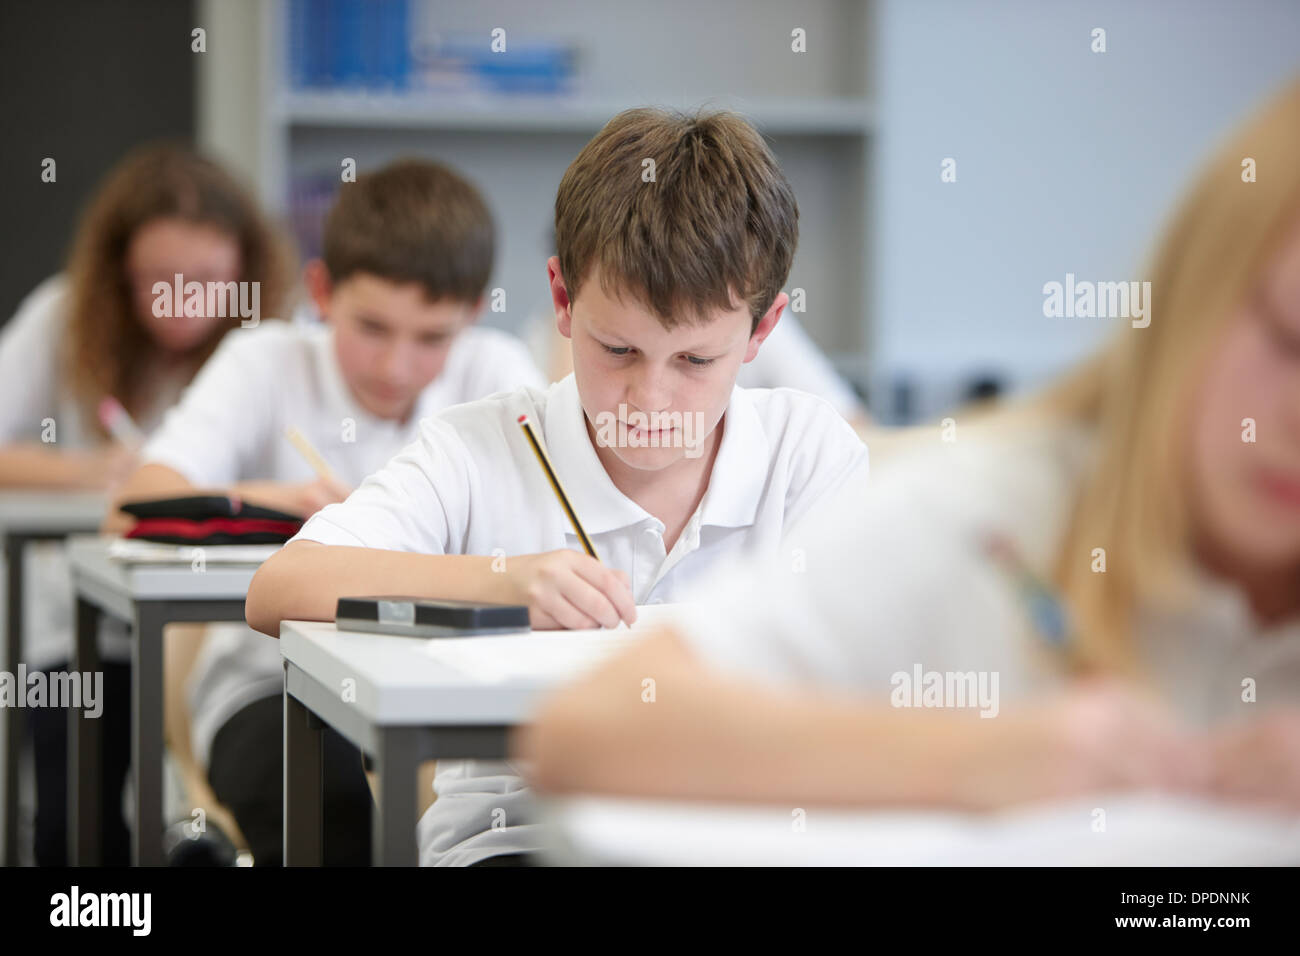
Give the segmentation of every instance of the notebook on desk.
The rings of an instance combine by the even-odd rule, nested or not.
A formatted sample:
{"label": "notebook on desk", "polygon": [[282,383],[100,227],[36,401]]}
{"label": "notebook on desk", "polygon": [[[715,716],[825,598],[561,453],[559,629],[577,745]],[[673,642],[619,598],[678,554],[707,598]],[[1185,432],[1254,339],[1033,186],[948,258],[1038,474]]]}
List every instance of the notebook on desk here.
{"label": "notebook on desk", "polygon": [[637,606],[638,619],[631,628],[622,625],[612,629],[533,631],[526,634],[476,638],[453,642],[432,642],[424,649],[440,661],[472,677],[490,683],[539,680],[549,683],[570,679],[598,666],[609,657],[655,629],[682,605]]}
{"label": "notebook on desk", "polygon": [[280,549],[280,544],[243,545],[215,545],[199,546],[168,544],[140,539],[118,538],[112,541],[107,549],[109,557],[123,563],[135,565],[190,565],[199,557],[207,564],[253,565],[261,564]]}

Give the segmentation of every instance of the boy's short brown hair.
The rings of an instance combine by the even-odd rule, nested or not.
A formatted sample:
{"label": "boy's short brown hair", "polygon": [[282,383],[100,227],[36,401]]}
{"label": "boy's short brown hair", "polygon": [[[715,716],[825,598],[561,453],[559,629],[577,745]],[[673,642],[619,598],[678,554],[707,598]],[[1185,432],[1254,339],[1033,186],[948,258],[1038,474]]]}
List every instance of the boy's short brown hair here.
{"label": "boy's short brown hair", "polygon": [[[744,118],[729,112],[701,112],[691,116],[648,107],[619,112],[584,148],[566,170],[556,198],[556,247],[570,302],[595,268],[603,290],[630,294],[652,311],[666,328],[703,320],[712,309],[735,309],[734,292],[747,305],[755,325],[771,305],[788,276],[798,237],[798,207],[791,187],[759,133]],[[648,181],[650,165],[653,159],[654,181]]]}
{"label": "boy's short brown hair", "polygon": [[344,184],[325,222],[323,259],[333,281],[339,282],[356,273],[368,273],[394,282],[419,282],[431,302],[446,299],[472,304],[481,297],[489,281],[494,257],[495,232],[492,217],[482,196],[472,184],[445,165],[425,160],[403,159]]}

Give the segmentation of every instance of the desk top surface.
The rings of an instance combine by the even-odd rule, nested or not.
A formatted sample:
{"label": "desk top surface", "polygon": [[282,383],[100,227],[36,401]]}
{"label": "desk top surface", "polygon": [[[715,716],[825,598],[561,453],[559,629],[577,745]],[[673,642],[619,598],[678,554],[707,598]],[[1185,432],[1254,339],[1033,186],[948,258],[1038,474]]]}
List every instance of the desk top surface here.
{"label": "desk top surface", "polygon": [[282,656],[315,682],[334,692],[345,687],[354,693],[356,706],[366,718],[378,723],[476,725],[515,724],[526,717],[540,694],[589,670],[649,632],[673,606],[639,608],[636,627],[591,631],[547,631],[477,637],[421,638],[338,630],[332,622],[283,621],[281,627]]}
{"label": "desk top surface", "polygon": [[34,490],[0,490],[0,533],[22,532],[27,533],[66,533],[94,531],[99,527],[105,515],[108,502],[103,494],[96,492],[54,492]]}
{"label": "desk top surface", "polygon": [[95,535],[74,535],[68,539],[68,555],[75,588],[80,595],[105,595],[132,600],[244,600],[250,583],[259,565],[251,562],[229,563],[221,561],[221,546],[199,548],[195,560],[143,563],[114,558],[110,553],[115,537]]}

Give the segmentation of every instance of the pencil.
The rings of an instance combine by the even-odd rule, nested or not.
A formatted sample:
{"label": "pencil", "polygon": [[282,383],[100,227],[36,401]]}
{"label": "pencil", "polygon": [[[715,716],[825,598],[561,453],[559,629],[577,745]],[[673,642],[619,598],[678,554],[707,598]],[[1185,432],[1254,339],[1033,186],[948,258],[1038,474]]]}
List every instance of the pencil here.
{"label": "pencil", "polygon": [[97,409],[99,419],[115,440],[125,446],[137,448],[144,444],[145,436],[119,401],[111,396],[106,396],[100,402]]}
{"label": "pencil", "polygon": [[319,477],[327,481],[335,481],[334,474],[322,456],[299,429],[290,425],[285,432],[286,437],[295,448],[315,471]]}
{"label": "pencil", "polygon": [[1032,571],[1010,538],[997,532],[991,531],[985,534],[983,544],[985,553],[1000,564],[1014,584],[1036,633],[1045,643],[1063,656],[1068,667],[1077,671],[1083,665],[1079,654],[1078,637],[1073,628],[1073,622],[1063,599],[1051,586]]}
{"label": "pencil", "polygon": [[537,439],[529,423],[526,415],[519,415],[518,422],[521,427],[573,528],[587,554],[599,561],[598,556],[591,541],[582,526],[543,448]]}

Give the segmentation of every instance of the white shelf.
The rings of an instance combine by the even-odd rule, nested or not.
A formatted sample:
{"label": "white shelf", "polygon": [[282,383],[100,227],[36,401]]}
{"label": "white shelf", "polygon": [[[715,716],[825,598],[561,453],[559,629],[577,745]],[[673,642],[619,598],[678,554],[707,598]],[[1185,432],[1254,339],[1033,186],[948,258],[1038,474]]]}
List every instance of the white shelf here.
{"label": "white shelf", "polygon": [[[535,96],[468,96],[460,93],[454,99],[432,93],[294,92],[282,94],[273,107],[276,120],[293,128],[364,128],[503,132],[592,133],[620,111],[634,104],[624,99]],[[734,97],[712,97],[703,104],[709,108],[732,109],[742,113],[767,134],[866,136],[872,129],[875,113],[868,99],[853,98],[746,99]],[[662,105],[679,106],[673,99]]]}

